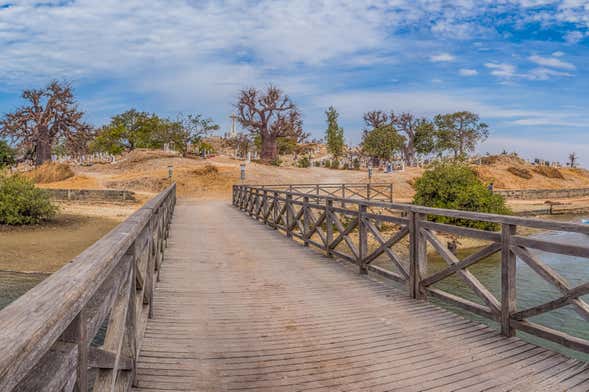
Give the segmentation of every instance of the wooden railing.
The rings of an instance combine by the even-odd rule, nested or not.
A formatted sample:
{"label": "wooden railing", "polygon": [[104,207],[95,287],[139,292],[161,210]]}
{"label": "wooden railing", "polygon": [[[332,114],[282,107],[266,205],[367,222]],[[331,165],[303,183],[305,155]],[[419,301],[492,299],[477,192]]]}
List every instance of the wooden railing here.
{"label": "wooden railing", "polygon": [[310,196],[328,196],[346,199],[344,198],[367,200],[372,200],[393,202],[393,183],[325,183],[323,184],[288,184],[266,185],[251,185],[255,187],[262,189],[268,188],[278,190],[288,191],[294,194],[295,199],[299,199],[303,197],[296,194],[306,194]]}
{"label": "wooden railing", "polygon": [[[135,361],[142,342],[146,322],[152,311],[151,303],[159,272],[176,198],[175,185],[172,185],[147,203],[122,223],[66,265],[19,298],[0,312],[0,391],[87,391],[91,384],[94,391],[129,391],[135,375]],[[100,330],[101,343],[94,340]]]}
{"label": "wooden railing", "polygon": [[[585,321],[589,321],[589,305],[579,297],[589,293],[589,281],[573,287],[539,257],[536,250],[558,254],[589,258],[589,246],[570,245],[518,235],[518,228],[531,228],[589,234],[589,225],[462,211],[430,208],[406,204],[398,204],[320,196],[275,189],[270,185],[265,187],[238,185],[233,187],[233,204],[257,220],[285,233],[287,237],[296,238],[304,244],[316,246],[328,255],[338,257],[356,264],[361,274],[371,271],[387,278],[405,283],[410,297],[421,299],[432,297],[500,323],[502,335],[512,336],[519,330],[589,354],[589,341],[528,320],[532,317],[571,305]],[[521,309],[516,307],[516,262],[518,258],[541,277],[560,291],[560,297]],[[499,299],[467,269],[497,252],[501,254],[501,284]],[[487,244],[481,249],[461,260],[445,246],[439,236],[443,233],[483,240]],[[477,302],[433,287],[433,285],[455,274],[459,276],[481,301]],[[494,223],[502,229],[496,232],[434,222],[431,218],[436,216]],[[428,247],[439,255],[448,265],[442,270],[428,275],[427,270]],[[371,264],[382,256],[391,264],[388,268]],[[405,258],[393,248],[396,244],[408,247]],[[373,247],[369,247],[370,236]]]}

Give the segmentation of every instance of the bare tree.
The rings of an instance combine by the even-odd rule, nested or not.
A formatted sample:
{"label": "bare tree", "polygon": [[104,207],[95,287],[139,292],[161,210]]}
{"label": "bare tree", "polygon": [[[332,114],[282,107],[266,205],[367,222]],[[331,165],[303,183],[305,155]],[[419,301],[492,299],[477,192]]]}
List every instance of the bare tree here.
{"label": "bare tree", "polygon": [[92,135],[92,128],[82,120],[84,113],[78,110],[71,87],[68,83],[60,83],[53,80],[45,89],[33,90],[25,90],[21,97],[29,103],[19,108],[15,112],[6,114],[0,122],[0,135],[10,138],[12,142],[22,147],[29,149],[34,158],[37,166],[50,159],[52,146],[59,141],[73,152],[84,152],[87,144]]}
{"label": "bare tree", "polygon": [[569,162],[569,164],[571,168],[577,167],[576,166],[578,160],[578,157],[576,153],[574,152],[573,152],[568,156]]}
{"label": "bare tree", "polygon": [[262,160],[270,161],[275,159],[278,153],[277,138],[282,137],[291,137],[296,138],[297,142],[302,142],[308,135],[303,131],[301,115],[296,106],[281,90],[274,86],[269,86],[265,92],[252,88],[241,90],[236,108],[238,113],[238,120],[241,125],[255,135],[259,135],[262,141],[261,156]]}

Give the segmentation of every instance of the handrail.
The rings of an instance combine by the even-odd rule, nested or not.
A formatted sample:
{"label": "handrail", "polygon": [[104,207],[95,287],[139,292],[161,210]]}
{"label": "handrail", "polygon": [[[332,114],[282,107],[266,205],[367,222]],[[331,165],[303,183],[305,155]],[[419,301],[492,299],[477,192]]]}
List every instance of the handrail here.
{"label": "handrail", "polygon": [[389,202],[393,201],[393,183],[380,183],[370,182],[368,183],[307,183],[285,184],[259,185],[246,185],[246,186],[263,189],[273,189],[288,188],[289,192],[312,195],[312,197],[325,195],[334,197],[349,198],[357,198],[371,200],[376,200]]}
{"label": "handrail", "polygon": [[[70,390],[75,385],[80,392],[88,389],[88,367],[97,369],[94,391],[110,390],[112,385],[123,390],[130,390],[134,372],[134,362],[142,339],[146,316],[151,313],[150,302],[162,258],[169,226],[175,205],[176,187],[175,183],[149,201],[127,219],[63,267],[23,295],[0,312],[0,391],[25,390],[48,390],[50,384],[55,390]],[[99,329],[104,323],[108,323],[103,346],[99,348],[89,346]]]}
{"label": "handrail", "polygon": [[[580,297],[589,294],[589,281],[574,287],[563,277],[542,261],[538,251],[589,258],[589,246],[565,244],[547,240],[526,237],[517,234],[518,227],[526,227],[589,234],[589,225],[466,211],[433,208],[407,204],[326,196],[280,190],[268,185],[263,188],[246,185],[233,185],[233,204],[252,217],[283,233],[288,237],[297,239],[307,246],[312,245],[324,251],[326,255],[333,256],[356,264],[360,273],[371,272],[405,284],[410,296],[417,299],[434,298],[498,322],[504,336],[513,336],[519,330],[585,353],[589,353],[589,339],[573,336],[561,331],[533,322],[530,318],[570,305],[583,318],[589,322],[589,305]],[[519,310],[515,300],[517,259],[526,264],[547,282],[560,291],[561,297]],[[469,267],[496,253],[501,253],[501,291],[499,299],[469,271]],[[443,233],[481,239],[488,243],[483,248],[461,260],[445,246],[437,235]],[[458,275],[479,299],[481,303],[446,292],[432,286],[452,275]],[[500,224],[501,232],[495,232],[436,222],[429,218],[439,216]],[[426,268],[428,247],[437,253],[448,264],[447,268],[429,275]],[[392,247],[408,236],[408,258],[401,257]],[[371,264],[380,256],[391,262],[391,270]],[[381,223],[388,223],[389,231],[381,228]],[[370,236],[374,245],[369,247]]]}

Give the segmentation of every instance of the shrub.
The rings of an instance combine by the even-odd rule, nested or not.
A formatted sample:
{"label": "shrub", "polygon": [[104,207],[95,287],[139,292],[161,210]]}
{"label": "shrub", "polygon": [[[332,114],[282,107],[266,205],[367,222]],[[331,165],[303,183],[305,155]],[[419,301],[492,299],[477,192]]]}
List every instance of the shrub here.
{"label": "shrub", "polygon": [[311,166],[311,162],[309,158],[310,157],[305,156],[298,160],[297,165],[298,167],[303,168],[308,168]]}
{"label": "shrub", "polygon": [[0,140],[0,168],[11,166],[15,164],[15,153],[13,149],[6,142],[2,140]]}
{"label": "shrub", "polygon": [[331,166],[329,166],[333,169],[339,169],[340,165],[340,163],[337,159],[333,159],[331,163]]}
{"label": "shrub", "polygon": [[282,160],[279,160],[281,159],[277,157],[275,158],[274,159],[270,161],[270,164],[274,166],[281,166],[282,162]]}
{"label": "shrub", "polygon": [[51,204],[48,193],[46,191],[36,188],[31,180],[19,175],[14,176],[0,175],[0,224],[14,225],[35,224],[48,219],[54,216],[57,210],[55,206]]}
{"label": "shrub", "polygon": [[533,171],[539,174],[548,178],[559,179],[564,179],[564,177],[558,168],[547,166],[540,165],[542,166],[537,166],[533,168]]}
{"label": "shrub", "polygon": [[533,177],[532,173],[528,170],[524,168],[519,168],[515,167],[511,166],[513,167],[508,167],[507,171],[508,171],[512,174],[518,177],[526,179],[530,179]]}
{"label": "shrub", "polygon": [[355,170],[359,170],[361,165],[360,162],[361,161],[357,158],[356,157],[353,161],[353,167]]}
{"label": "shrub", "polygon": [[327,161],[324,161],[324,167],[326,168],[330,168],[331,166],[331,162],[329,160],[325,160]]}
{"label": "shrub", "polygon": [[[413,200],[414,204],[432,207],[500,214],[510,214],[511,212],[505,203],[504,197],[490,192],[465,163],[439,163],[424,172],[423,176],[417,179],[414,186],[416,193]],[[465,226],[488,230],[496,230],[499,226],[493,223],[437,216],[431,216],[431,220],[438,222]]]}

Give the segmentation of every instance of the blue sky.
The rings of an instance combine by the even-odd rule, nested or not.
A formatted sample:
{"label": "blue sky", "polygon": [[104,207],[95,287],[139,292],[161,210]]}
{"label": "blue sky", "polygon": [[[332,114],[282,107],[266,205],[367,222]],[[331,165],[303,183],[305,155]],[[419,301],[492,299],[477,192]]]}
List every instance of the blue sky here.
{"label": "blue sky", "polygon": [[396,0],[273,0],[223,0],[205,1],[171,0],[129,1],[53,0],[0,0],[0,113],[11,111],[20,103],[19,94],[23,88],[41,87],[53,78],[71,80],[89,121],[98,126],[114,114],[132,107],[174,117],[179,112],[201,113],[211,116],[226,129],[238,89],[274,83],[286,91],[302,109],[306,130],[320,138],[325,130],[324,109],[332,104],[339,110],[348,143],[360,142],[363,112],[374,109],[407,111],[426,116],[459,110],[476,111],[491,127],[491,138],[480,148],[481,152],[517,151],[525,156],[564,161],[572,150],[589,166],[589,1],[511,0],[488,1]]}

